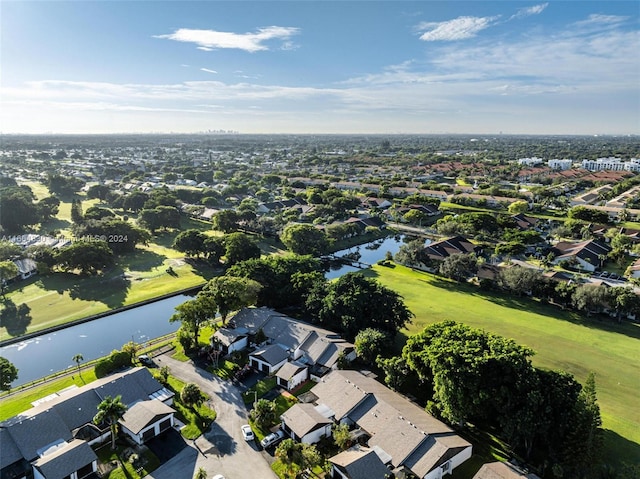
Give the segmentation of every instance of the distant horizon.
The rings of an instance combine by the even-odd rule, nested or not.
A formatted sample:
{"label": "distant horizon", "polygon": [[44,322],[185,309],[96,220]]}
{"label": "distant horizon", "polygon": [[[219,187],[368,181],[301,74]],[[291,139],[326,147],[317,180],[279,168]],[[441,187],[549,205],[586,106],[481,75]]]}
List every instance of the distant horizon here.
{"label": "distant horizon", "polygon": [[0,130],[7,134],[184,134],[224,129],[251,134],[427,134],[619,136],[640,134],[640,14],[637,1],[476,0],[434,1],[221,1],[95,1],[47,2],[27,0],[2,2],[0,21],[2,72],[0,79]]}
{"label": "distant horizon", "polygon": [[315,132],[307,133],[283,132],[256,133],[246,132],[211,133],[205,131],[183,132],[168,132],[107,132],[81,133],[71,132],[67,133],[55,132],[40,132],[36,133],[20,132],[0,132],[0,136],[109,136],[166,135],[185,136],[189,135],[230,136],[283,136],[287,135],[296,136],[443,136],[514,137],[587,137],[591,138],[606,137],[640,137],[640,133],[614,133],[600,134],[560,133],[478,133],[470,132],[456,133],[452,132],[432,133],[391,132],[393,133],[370,132],[348,133]]}

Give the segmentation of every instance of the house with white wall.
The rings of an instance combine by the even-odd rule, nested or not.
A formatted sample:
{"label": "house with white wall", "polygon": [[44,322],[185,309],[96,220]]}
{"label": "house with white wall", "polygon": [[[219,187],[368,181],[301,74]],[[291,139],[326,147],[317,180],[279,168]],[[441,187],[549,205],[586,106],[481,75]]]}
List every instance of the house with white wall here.
{"label": "house with white wall", "polygon": [[[410,473],[421,479],[441,479],[472,456],[472,445],[453,431],[450,427],[432,416],[415,404],[372,378],[351,370],[335,370],[321,379],[319,383],[310,390],[314,398],[315,411],[322,417],[332,419],[334,423],[361,429],[367,438],[366,446],[374,451],[382,463],[395,474]],[[296,415],[292,418],[282,415],[284,431],[296,424]],[[351,479],[346,471],[345,463],[338,460],[339,476]]]}

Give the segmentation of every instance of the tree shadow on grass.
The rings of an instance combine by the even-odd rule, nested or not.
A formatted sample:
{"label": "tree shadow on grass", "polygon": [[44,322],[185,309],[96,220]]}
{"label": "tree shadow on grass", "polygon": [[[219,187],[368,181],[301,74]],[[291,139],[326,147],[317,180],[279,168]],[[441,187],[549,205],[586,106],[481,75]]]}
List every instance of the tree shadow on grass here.
{"label": "tree shadow on grass", "polygon": [[222,275],[225,269],[220,265],[213,265],[208,261],[202,258],[185,258],[185,262],[191,266],[195,275],[201,276],[204,280],[208,281],[213,278]]}
{"label": "tree shadow on grass", "polygon": [[123,306],[125,302],[131,282],[125,275],[121,268],[113,268],[98,276],[83,276],[71,273],[56,273],[42,278],[38,281],[44,289],[51,291],[56,291],[60,294],[67,292],[72,299],[100,302],[104,304],[109,308],[115,308]]}
{"label": "tree shadow on grass", "polygon": [[25,334],[32,319],[30,312],[30,307],[26,304],[16,305],[12,300],[5,300],[2,304],[2,308],[0,311],[0,327],[4,327],[9,335],[14,336],[19,336]]}
{"label": "tree shadow on grass", "polygon": [[149,250],[137,248],[135,251],[121,254],[117,256],[116,263],[118,268],[139,271],[150,271],[155,268],[163,265],[166,257]]}
{"label": "tree shadow on grass", "polygon": [[71,222],[67,220],[56,218],[54,217],[42,224],[38,230],[38,234],[54,234],[56,231],[69,229],[71,225]]}
{"label": "tree shadow on grass", "polygon": [[620,471],[626,463],[628,465],[637,464],[640,457],[640,444],[621,436],[612,430],[604,429],[603,433],[604,441],[602,454],[603,462],[612,466]]}

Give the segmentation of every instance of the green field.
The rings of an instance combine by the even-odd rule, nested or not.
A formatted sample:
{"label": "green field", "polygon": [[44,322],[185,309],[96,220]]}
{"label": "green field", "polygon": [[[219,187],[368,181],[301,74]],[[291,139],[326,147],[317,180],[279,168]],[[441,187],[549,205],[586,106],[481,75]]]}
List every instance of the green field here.
{"label": "green field", "polygon": [[401,294],[416,317],[405,334],[410,335],[422,330],[426,325],[443,320],[454,320],[511,338],[534,349],[533,363],[538,366],[571,372],[582,383],[591,370],[595,373],[606,441],[606,456],[628,461],[640,457],[640,327],[634,324],[624,323],[619,325],[606,321],[588,320],[576,314],[563,311],[553,306],[544,305],[527,299],[512,298],[507,295],[484,291],[472,286],[456,284],[433,275],[398,266],[390,268],[377,265],[364,273]]}
{"label": "green field", "polygon": [[[203,262],[186,262],[183,254],[171,248],[178,230],[157,233],[148,246],[140,246],[133,252],[117,256],[116,264],[102,275],[91,277],[59,272],[48,275],[38,275],[28,280],[11,285],[6,297],[17,305],[25,303],[30,309],[30,322],[25,332],[33,332],[160,296],[202,284],[220,272]],[[40,226],[38,233],[71,235],[71,199],[61,199],[58,215],[48,222]],[[194,228],[211,235],[220,234],[211,230],[211,224],[183,217],[180,230]],[[36,182],[26,182],[39,200],[49,195],[49,191],[43,184]],[[80,195],[84,211],[99,202],[95,199],[88,200]],[[0,341],[11,338],[5,327],[0,327]],[[135,215],[128,215],[130,221],[135,221]],[[171,275],[167,271],[169,266],[173,271]]]}

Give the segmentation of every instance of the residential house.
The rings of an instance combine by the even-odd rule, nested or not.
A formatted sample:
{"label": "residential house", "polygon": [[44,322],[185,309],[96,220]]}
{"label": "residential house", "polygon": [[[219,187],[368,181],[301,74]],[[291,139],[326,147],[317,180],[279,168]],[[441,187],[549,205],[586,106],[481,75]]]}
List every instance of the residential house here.
{"label": "residential house", "polygon": [[17,266],[18,270],[18,274],[16,278],[23,280],[27,279],[33,275],[37,274],[37,264],[33,259],[29,258],[23,258],[21,259],[13,260],[13,263]]}
{"label": "residential house", "polygon": [[129,406],[129,418],[134,421],[131,413],[141,410],[140,404],[144,404],[156,411],[155,421],[148,422],[140,431],[147,440],[153,436],[145,431],[152,427],[157,434],[156,424],[161,424],[168,419],[172,425],[174,409],[169,407],[175,394],[165,388],[153,378],[147,369],[138,367],[101,379],[80,388],[75,387],[52,394],[33,403],[33,408],[0,423],[0,477],[15,478],[33,477],[39,479],[81,479],[92,476],[97,470],[97,457],[91,447],[108,439],[111,433],[107,424],[95,425],[93,419],[98,410],[98,406],[105,397],[121,395],[123,403]]}
{"label": "residential house", "polygon": [[517,227],[521,230],[526,230],[535,229],[538,219],[536,218],[525,215],[522,213],[512,216],[512,217],[516,222]]}
{"label": "residential house", "polygon": [[[315,399],[316,411],[323,417],[327,417],[338,423],[361,429],[368,435],[367,447],[374,450],[380,461],[396,474],[409,472],[421,479],[440,479],[472,456],[472,445],[455,433],[452,429],[426,412],[422,408],[373,379],[353,370],[335,370],[321,379],[310,391]],[[335,477],[349,477],[346,465],[348,461],[338,458]],[[292,428],[287,416],[283,415],[284,428]],[[372,455],[371,462],[376,462]]]}
{"label": "residential house", "polygon": [[286,388],[287,390],[291,390],[308,379],[309,377],[309,370],[307,366],[303,364],[292,361],[283,365],[276,373],[277,384],[282,387]]}
{"label": "residential house", "polygon": [[300,403],[294,405],[281,415],[282,429],[286,435],[299,442],[310,444],[318,443],[322,438],[331,436],[332,430],[333,420],[322,414],[323,409],[308,403]]}
{"label": "residential house", "polygon": [[588,240],[586,241],[578,242],[562,241],[555,244],[551,251],[557,256],[553,259],[553,264],[558,264],[566,261],[574,263],[577,269],[592,272],[601,267],[604,262],[607,255],[611,250],[609,246],[594,240]]}
{"label": "residential house", "polygon": [[453,237],[434,242],[425,247],[425,252],[430,259],[438,261],[442,261],[453,254],[463,254],[478,253],[479,248],[468,240],[461,236],[455,236]]}
{"label": "residential house", "polygon": [[212,338],[212,343],[216,349],[220,348],[224,355],[228,355],[236,351],[240,351],[244,349],[248,346],[248,335],[246,331],[241,328],[239,329],[219,328],[214,334]]}
{"label": "residential house", "polygon": [[164,432],[174,426],[174,416],[175,410],[163,402],[156,399],[137,402],[127,410],[122,418],[119,422],[123,432],[140,445]]}
{"label": "residential house", "polygon": [[332,466],[330,478],[334,479],[385,479],[389,477],[390,471],[385,465],[377,454],[373,449],[358,446],[342,452],[330,458],[329,461]]}
{"label": "residential house", "polygon": [[335,333],[305,322],[294,319],[265,307],[259,308],[245,308],[230,319],[226,328],[218,329],[211,341],[216,341],[221,337],[237,337],[237,335],[246,335],[251,343],[260,330],[266,339],[262,345],[249,354],[249,365],[268,374],[273,374],[288,362],[295,363],[285,370],[279,380],[282,385],[288,384],[290,388],[295,387],[304,375],[297,367],[307,368],[307,378],[319,378],[333,369],[337,368],[338,359],[342,353],[347,360],[355,360],[355,347]]}
{"label": "residential house", "polygon": [[499,462],[485,463],[473,477],[473,479],[540,479],[536,474],[528,473],[509,463]]}
{"label": "residential house", "polygon": [[638,258],[629,268],[629,276],[632,278],[640,278],[640,258]]}

